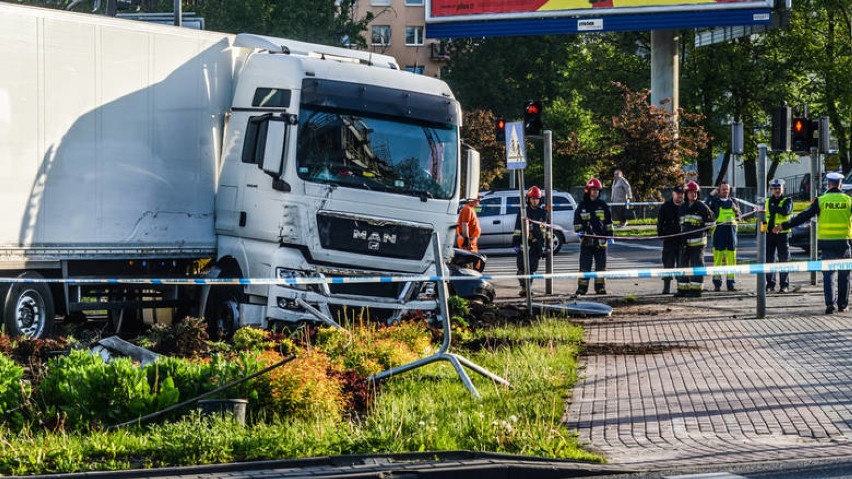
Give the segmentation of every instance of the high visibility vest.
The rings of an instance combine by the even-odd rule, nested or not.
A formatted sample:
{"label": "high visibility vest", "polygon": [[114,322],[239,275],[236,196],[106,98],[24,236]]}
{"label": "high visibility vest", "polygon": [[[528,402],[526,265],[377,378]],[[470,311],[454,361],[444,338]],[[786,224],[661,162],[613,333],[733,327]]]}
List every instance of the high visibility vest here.
{"label": "high visibility vest", "polygon": [[850,216],[850,210],[852,210],[852,197],[840,192],[833,192],[821,195],[818,199],[820,212],[819,213],[817,228],[817,238],[822,240],[843,239],[852,239],[852,216]]}
{"label": "high visibility vest", "polygon": [[[783,223],[788,221],[792,218],[792,214],[787,214],[775,213],[775,218],[774,225],[779,226]],[[766,221],[768,225],[770,219],[769,217],[770,213],[768,213],[770,200],[768,197],[765,203],[765,209],[767,212]],[[792,201],[787,197],[782,197],[778,204],[779,204],[779,207],[783,205],[785,201]],[[781,230],[781,233],[788,233],[792,230],[789,228]]]}
{"label": "high visibility vest", "polygon": [[[721,207],[720,205],[717,219],[716,217],[717,224],[736,225],[737,223],[737,216],[733,208],[734,207]],[[731,200],[731,204],[733,205],[733,200]]]}

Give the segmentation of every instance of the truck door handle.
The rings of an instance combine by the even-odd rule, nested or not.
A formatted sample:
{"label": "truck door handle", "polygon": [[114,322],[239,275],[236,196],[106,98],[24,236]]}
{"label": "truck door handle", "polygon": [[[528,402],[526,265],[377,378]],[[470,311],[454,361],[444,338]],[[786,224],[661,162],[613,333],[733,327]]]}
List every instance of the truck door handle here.
{"label": "truck door handle", "polygon": [[494,219],[493,224],[497,225],[495,224],[499,224],[502,222],[499,220],[495,220]]}
{"label": "truck door handle", "polygon": [[247,212],[243,211],[240,212],[239,221],[239,226],[241,227],[245,227],[247,222]]}

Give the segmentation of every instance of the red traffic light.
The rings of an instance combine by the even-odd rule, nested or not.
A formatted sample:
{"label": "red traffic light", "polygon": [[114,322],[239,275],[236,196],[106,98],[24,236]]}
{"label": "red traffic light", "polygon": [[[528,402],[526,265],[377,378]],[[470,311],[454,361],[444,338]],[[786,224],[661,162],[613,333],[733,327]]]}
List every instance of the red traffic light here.
{"label": "red traffic light", "polygon": [[496,127],[499,129],[505,129],[505,125],[506,123],[504,119],[498,119],[496,123]]}
{"label": "red traffic light", "polygon": [[806,128],[805,121],[807,120],[800,118],[798,118],[793,120],[792,130],[794,133],[798,133],[800,134],[805,132]]}
{"label": "red traffic light", "polygon": [[528,104],[527,103],[525,113],[529,115],[536,115],[541,113],[541,106],[537,102],[533,102]]}

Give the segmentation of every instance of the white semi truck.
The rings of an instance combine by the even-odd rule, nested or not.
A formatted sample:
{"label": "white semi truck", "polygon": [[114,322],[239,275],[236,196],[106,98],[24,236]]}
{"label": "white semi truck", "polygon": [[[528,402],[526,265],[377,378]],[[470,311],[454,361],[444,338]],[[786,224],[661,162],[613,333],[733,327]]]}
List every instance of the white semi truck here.
{"label": "white semi truck", "polygon": [[[0,3],[0,261],[0,277],[22,279],[42,278],[66,281],[1,283],[0,308],[6,333],[42,337],[51,333],[55,314],[68,316],[107,311],[115,325],[150,317],[152,313],[203,314],[214,333],[225,334],[240,326],[318,319],[317,314],[333,317],[339,309],[368,307],[396,314],[408,309],[432,309],[436,306],[423,283],[259,284],[197,287],[154,284],[116,284],[112,279],[212,277],[225,278],[293,278],[422,274],[434,271],[433,232],[449,254],[460,193],[478,190],[478,159],[474,152],[462,159],[459,132],[461,109],[445,82],[399,70],[393,57],[249,34],[231,35]],[[470,171],[462,188],[462,167]]]}

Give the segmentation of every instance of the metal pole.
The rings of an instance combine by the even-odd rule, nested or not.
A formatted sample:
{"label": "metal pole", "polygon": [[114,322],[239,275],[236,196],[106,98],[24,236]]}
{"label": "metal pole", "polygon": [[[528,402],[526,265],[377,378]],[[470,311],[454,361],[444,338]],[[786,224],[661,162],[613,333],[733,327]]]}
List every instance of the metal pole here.
{"label": "metal pole", "polygon": [[182,4],[181,0],[174,0],[174,25],[179,27],[182,26]]}
{"label": "metal pole", "polygon": [[[820,167],[816,148],[811,148],[810,153],[811,159],[810,198],[811,204],[817,198],[820,179]],[[816,225],[811,219],[810,236],[810,261],[817,261],[817,244]],[[817,285],[817,275],[815,271],[810,273],[810,285]]]}
{"label": "metal pole", "polygon": [[[519,206],[519,210],[521,219],[520,223],[521,231],[522,248],[521,252],[523,268],[523,274],[527,276],[530,274],[530,269],[528,249],[529,244],[527,218],[526,213],[525,188],[523,170],[518,168],[518,178],[520,199]],[[531,280],[527,277],[522,280],[525,286],[528,314],[532,316],[531,301]]]}
{"label": "metal pole", "polygon": [[[545,260],[545,271],[548,275],[553,272],[554,252],[552,247],[554,234],[553,207],[552,168],[552,131],[545,129],[543,142],[544,154],[544,185],[546,192],[546,204],[547,206],[546,215],[548,226],[546,230],[546,240],[548,245],[550,245],[550,254],[546,255]],[[553,295],[553,279],[548,277],[545,281],[545,292],[549,295]]]}
{"label": "metal pole", "polygon": [[[758,264],[766,264],[766,233],[759,227],[764,224],[766,217],[765,209],[763,207],[765,204],[767,180],[766,175],[767,145],[762,143],[758,145],[757,176],[758,188],[756,201],[755,202],[758,206],[758,212],[756,223],[758,232],[757,239]],[[766,276],[763,274],[756,274],[757,302],[757,312],[756,316],[759,320],[766,317]]]}
{"label": "metal pole", "polygon": [[451,344],[451,319],[449,315],[447,283],[439,236],[437,232],[433,232],[433,248],[435,261],[436,273],[440,280],[436,282],[436,286],[438,294],[438,306],[442,321],[443,337],[442,345],[435,354],[373,375],[369,379],[374,381],[386,378],[438,361],[449,361],[456,371],[464,385],[475,398],[480,399],[478,391],[462,366],[465,366],[497,383],[507,386],[511,385],[503,378],[474,363],[463,357],[449,352]]}

